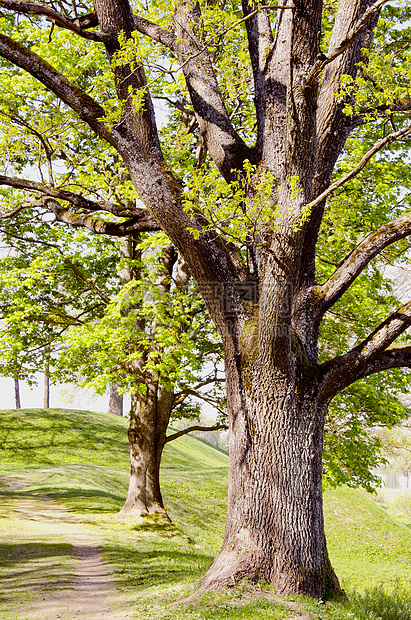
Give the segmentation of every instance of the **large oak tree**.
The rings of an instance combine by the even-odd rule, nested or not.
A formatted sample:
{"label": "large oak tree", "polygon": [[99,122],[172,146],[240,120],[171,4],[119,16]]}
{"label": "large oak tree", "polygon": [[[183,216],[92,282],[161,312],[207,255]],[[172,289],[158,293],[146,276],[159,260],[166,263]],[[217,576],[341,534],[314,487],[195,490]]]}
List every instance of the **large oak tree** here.
{"label": "large oak tree", "polygon": [[[324,243],[321,233],[330,234],[327,200],[359,174],[377,153],[410,134],[408,80],[404,64],[407,47],[381,36],[373,53],[372,44],[384,0],[344,0],[323,8],[321,0],[295,0],[275,6],[244,0],[243,5],[179,0],[158,11],[156,3],[134,9],[127,0],[95,0],[93,12],[71,9],[64,3],[39,4],[17,0],[0,0],[6,15],[25,15],[44,28],[41,17],[89,42],[90,49],[106,48],[119,103],[113,114],[104,104],[101,92],[84,93],[75,58],[65,54],[66,66],[58,70],[53,66],[62,50],[54,49],[51,31],[48,45],[37,46],[4,18],[4,34],[0,34],[0,55],[13,66],[28,72],[66,105],[102,139],[106,140],[122,159],[146,209],[134,208],[120,214],[125,218],[111,226],[144,230],[155,219],[182,254],[223,339],[230,424],[230,453],[228,515],[223,547],[205,577],[204,588],[248,578],[264,578],[284,592],[301,592],[319,597],[341,590],[327,555],[322,509],[321,460],[325,419],[331,399],[360,379],[388,369],[411,366],[411,347],[400,340],[411,323],[411,302],[405,303],[336,357],[326,346],[324,360],[319,361],[318,342],[325,316],[354,285],[375,258],[411,233],[407,200],[394,210],[394,220],[385,215],[373,220],[374,227],[352,244],[347,238],[348,253],[338,261],[326,281],[317,283],[316,252]],[[160,139],[149,85],[146,76],[155,60],[143,50],[145,36],[162,46],[163,74],[173,75],[176,61],[190,96],[173,102],[193,117],[201,136],[198,164],[205,160],[205,150],[215,166],[190,178],[183,164],[169,155],[170,146]],[[36,186],[58,219],[104,231],[106,225],[89,214],[109,207],[44,184]],[[374,127],[363,142],[372,144],[344,174],[338,175],[339,160],[351,135],[363,124]],[[237,66],[243,71],[244,99],[232,110],[231,88],[223,76]],[[30,181],[3,176],[0,183],[25,188]],[[242,104],[248,107],[253,93],[252,119],[237,113]],[[252,84],[248,85],[244,51],[252,73]],[[150,19],[151,8],[158,19]],[[394,78],[385,84],[384,75]]]}

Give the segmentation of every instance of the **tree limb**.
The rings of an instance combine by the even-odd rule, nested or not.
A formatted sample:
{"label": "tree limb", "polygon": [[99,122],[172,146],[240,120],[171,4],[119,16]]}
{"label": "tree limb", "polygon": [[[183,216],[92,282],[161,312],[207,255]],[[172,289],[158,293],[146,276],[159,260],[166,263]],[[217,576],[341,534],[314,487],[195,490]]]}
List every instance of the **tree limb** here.
{"label": "tree limb", "polygon": [[77,113],[80,119],[87,123],[98,135],[104,138],[110,143],[115,145],[112,135],[104,124],[105,111],[97,102],[75,85],[70,82],[67,78],[34,52],[4,34],[0,34],[0,56],[29,73]]}
{"label": "tree limb", "polygon": [[[80,194],[50,186],[45,185],[31,180],[0,175],[0,185],[5,185],[20,189],[38,192],[47,196],[66,201],[74,206],[92,211],[106,211],[120,217],[126,217],[131,215],[135,217],[137,215],[134,210],[130,214],[130,209],[107,201],[100,201],[96,202],[85,197]],[[15,211],[0,216],[3,218],[10,217]],[[136,210],[143,211],[141,208]]]}
{"label": "tree limb", "polygon": [[336,270],[324,285],[316,289],[313,312],[319,320],[324,314],[344,293],[371,261],[374,258],[378,255],[388,246],[399,240],[411,235],[411,211],[388,223],[381,226],[369,234],[340,264]]}
{"label": "tree limb", "polygon": [[[130,231],[136,232],[136,225],[138,221],[141,227],[141,231],[161,230],[157,222],[147,210],[137,207],[127,207],[113,203],[109,201],[94,201],[79,194],[69,191],[49,186],[30,180],[0,175],[0,185],[5,185],[17,188],[41,193],[48,197],[63,200],[81,209],[85,209],[89,211],[106,211],[118,217],[129,218],[129,222],[122,223],[127,227],[130,223]],[[10,212],[0,215],[0,219],[5,219],[13,216],[25,207],[24,205],[18,207]],[[119,231],[123,229],[120,226]]]}
{"label": "tree limb", "polygon": [[399,336],[407,329],[411,326],[411,300],[398,309],[379,326],[360,344],[347,354],[356,358],[356,363],[362,362],[362,360],[368,360],[380,352],[384,350]]}
{"label": "tree limb", "polygon": [[[322,78],[318,96],[317,123],[317,151],[314,177],[312,187],[312,197],[318,197],[329,185],[335,164],[344,147],[347,138],[350,133],[358,124],[357,119],[352,119],[344,113],[345,102],[338,99],[337,95],[340,89],[341,75],[350,75],[354,80],[358,72],[358,64],[362,56],[362,49],[369,47],[378,17],[378,10],[370,18],[346,50],[325,67]],[[354,26],[359,22],[370,7],[374,5],[375,0],[340,0],[338,7],[328,51],[328,56],[332,55],[340,46]],[[325,205],[325,199],[314,207],[304,228],[304,245],[300,262],[304,265],[301,279],[311,284],[315,279],[315,255],[317,242]]]}
{"label": "tree limb", "polygon": [[63,207],[57,202],[51,198],[46,198],[42,201],[55,215],[56,220],[74,226],[80,226],[85,227],[97,234],[103,234],[120,237],[132,234],[138,232],[146,232],[154,230],[159,230],[160,226],[154,221],[152,217],[147,211],[139,208],[140,216],[132,217],[127,221],[118,223],[105,221],[89,214],[77,213],[71,211]]}
{"label": "tree limb", "polygon": [[378,0],[371,6],[370,6],[356,24],[346,36],[346,38],[327,56],[321,55],[311,70],[307,78],[307,84],[312,85],[325,67],[349,48],[353,41],[357,38],[361,31],[373,15],[379,11],[388,0]]}
{"label": "tree limb", "polygon": [[[354,379],[355,380],[360,378],[369,376],[376,373],[395,368],[411,368],[411,346],[406,344],[398,344],[390,346],[367,364],[363,369],[361,375]],[[354,381],[350,381],[351,384]]]}
{"label": "tree limb", "polygon": [[244,159],[253,159],[252,149],[248,147],[234,129],[225,106],[208,51],[204,43],[204,33],[202,32],[200,8],[198,4],[193,8],[193,4],[186,0],[182,0],[179,10],[176,14],[176,41],[174,47],[185,76],[191,100],[201,132],[205,140],[207,148],[214,162],[226,180],[230,181],[236,178],[235,170],[242,170]]}
{"label": "tree limb", "polygon": [[257,150],[261,151],[263,146],[264,134],[264,125],[265,111],[268,95],[266,81],[266,75],[267,60],[273,44],[273,36],[269,16],[266,8],[260,6],[257,10],[253,10],[254,4],[246,0],[242,0],[242,8],[247,30],[248,44],[253,74],[255,97],[255,104],[257,116]]}
{"label": "tree limb", "polygon": [[134,25],[137,31],[149,37],[153,40],[158,42],[162,44],[173,51],[176,38],[175,32],[173,31],[166,30],[162,28],[156,24],[138,15],[134,15]]}
{"label": "tree limb", "polygon": [[362,171],[375,154],[392,143],[410,134],[411,132],[411,123],[403,129],[390,134],[375,144],[373,148],[368,151],[357,165],[352,170],[332,184],[324,191],[307,205],[307,210],[311,211],[325,200],[332,193]]}
{"label": "tree limb", "polygon": [[21,14],[28,15],[32,14],[44,16],[48,20],[60,27],[69,30],[86,39],[98,42],[104,42],[105,36],[98,32],[87,32],[75,21],[68,19],[53,9],[45,5],[32,2],[25,2],[21,0],[0,0],[0,7]]}
{"label": "tree limb", "polygon": [[361,343],[345,354],[323,363],[320,370],[323,375],[322,393],[329,399],[347,386],[364,377],[386,369],[411,365],[411,346],[406,344],[393,345],[394,340],[411,326],[411,301],[401,307],[389,317],[378,327]]}
{"label": "tree limb", "polygon": [[206,431],[227,430],[228,426],[224,424],[219,424],[211,427],[206,426],[202,426],[196,425],[182,430],[175,433],[171,435],[166,438],[165,443],[167,443],[180,437],[191,432],[198,431]]}

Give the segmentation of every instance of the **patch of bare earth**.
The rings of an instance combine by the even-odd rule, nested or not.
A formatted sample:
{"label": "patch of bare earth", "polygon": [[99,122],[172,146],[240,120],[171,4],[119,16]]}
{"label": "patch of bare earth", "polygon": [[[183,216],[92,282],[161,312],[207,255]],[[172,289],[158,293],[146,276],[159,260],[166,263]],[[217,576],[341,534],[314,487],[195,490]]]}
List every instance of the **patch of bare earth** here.
{"label": "patch of bare earth", "polygon": [[[77,519],[51,499],[45,497],[37,499],[22,499],[17,501],[13,509],[13,516],[19,519],[24,529],[24,521],[35,522],[36,528],[41,537],[47,536],[49,543],[58,538],[67,541],[72,547],[71,555],[75,565],[69,574],[56,574],[56,571],[50,570],[50,577],[46,583],[23,583],[22,586],[30,596],[25,613],[25,620],[88,620],[119,620],[130,616],[125,610],[116,609],[116,591],[111,568],[103,559],[99,548],[100,540],[96,535],[85,530]],[[39,560],[30,559],[26,564],[27,580],[29,580]],[[41,559],[43,571],[46,557]]]}

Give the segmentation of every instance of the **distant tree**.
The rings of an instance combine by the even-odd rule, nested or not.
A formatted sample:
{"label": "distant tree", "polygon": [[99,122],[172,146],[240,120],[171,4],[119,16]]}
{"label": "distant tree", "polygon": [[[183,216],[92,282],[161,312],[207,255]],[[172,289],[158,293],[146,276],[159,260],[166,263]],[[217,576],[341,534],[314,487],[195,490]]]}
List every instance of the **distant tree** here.
{"label": "distant tree", "polygon": [[50,408],[50,347],[48,347],[45,352],[45,358],[46,356],[44,371],[43,394],[43,408]]}
{"label": "distant tree", "polygon": [[[53,364],[64,333],[70,325],[79,324],[86,320],[93,320],[101,314],[109,300],[108,295],[119,289],[120,283],[115,284],[112,276],[117,259],[113,252],[114,247],[108,238],[92,238],[89,243],[84,232],[74,234],[61,229],[47,227],[32,220],[30,224],[30,233],[21,229],[16,225],[12,229],[2,227],[3,243],[8,247],[8,254],[0,258],[0,311],[1,315],[0,338],[0,373],[6,376],[16,376],[32,385],[37,383],[36,374],[43,371],[48,379],[53,371]],[[65,247],[64,253],[60,248],[60,244]]]}
{"label": "distant tree", "polygon": [[[115,383],[119,392],[131,393],[129,432],[131,468],[128,496],[120,515],[130,514],[139,517],[152,513],[165,514],[159,479],[161,457],[165,444],[191,429],[186,429],[175,434],[165,435],[170,421],[182,417],[195,418],[200,414],[199,399],[224,407],[225,395],[221,388],[224,384],[223,374],[217,370],[221,359],[221,343],[199,298],[192,285],[184,263],[162,233],[147,236],[138,243],[133,241],[124,257],[121,270],[124,285],[120,292],[107,307],[103,317],[98,321],[88,322],[81,326],[72,326],[67,332],[65,339],[67,346],[60,354],[61,377],[67,376],[67,368],[82,378],[82,384],[102,394]],[[214,430],[224,427],[224,420],[203,428]],[[215,396],[200,389],[214,385]]]}
{"label": "distant tree", "polygon": [[391,429],[382,428],[378,430],[378,436],[382,444],[382,453],[387,458],[388,462],[393,470],[406,478],[408,489],[410,485],[411,471],[411,422]]}
{"label": "distant tree", "polygon": [[[174,438],[165,434],[171,417],[196,417],[201,410],[195,399],[212,397],[202,394],[200,386],[215,383],[223,386],[223,375],[214,370],[204,377],[202,371],[205,363],[214,368],[221,357],[221,345],[202,304],[189,282],[189,275],[172,246],[159,234],[142,239],[129,237],[119,242],[107,237],[91,237],[86,231],[58,226],[51,227],[39,221],[28,231],[19,233],[17,223],[3,229],[4,239],[10,249],[9,255],[0,259],[0,307],[2,312],[0,370],[5,375],[11,374],[34,384],[38,372],[47,368],[47,376],[54,381],[74,381],[103,393],[114,384],[119,392],[131,393],[129,436],[131,465],[128,497],[121,513],[142,516],[154,512],[165,514],[160,487],[159,473],[162,451],[166,442]],[[225,400],[221,391],[214,402]],[[210,428],[220,428],[222,423],[213,423]],[[30,211],[28,216],[31,221],[36,212]]]}
{"label": "distant tree", "polygon": [[123,407],[123,395],[119,393],[117,384],[111,382],[109,389],[109,394],[108,413],[119,416],[123,416],[124,412]]}

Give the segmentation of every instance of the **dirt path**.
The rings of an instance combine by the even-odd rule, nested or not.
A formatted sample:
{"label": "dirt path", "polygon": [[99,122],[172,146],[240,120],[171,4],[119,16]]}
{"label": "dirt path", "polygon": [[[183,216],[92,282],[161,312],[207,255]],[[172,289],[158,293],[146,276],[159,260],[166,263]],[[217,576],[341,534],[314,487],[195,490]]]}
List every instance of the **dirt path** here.
{"label": "dirt path", "polygon": [[[34,527],[41,537],[46,536],[51,545],[55,539],[63,539],[72,546],[71,556],[73,567],[68,574],[62,574],[51,566],[47,583],[23,583],[21,587],[25,587],[27,593],[32,595],[34,601],[26,607],[25,620],[115,620],[130,618],[129,613],[116,609],[116,592],[111,568],[103,559],[99,548],[100,540],[94,533],[89,533],[81,524],[76,516],[71,514],[51,499],[44,498],[18,500],[13,509],[13,517],[19,519],[24,529],[24,522],[30,521],[30,527]],[[47,560],[53,563],[53,558],[30,559],[25,565],[26,580],[30,579],[34,571],[40,564],[43,571]]]}

